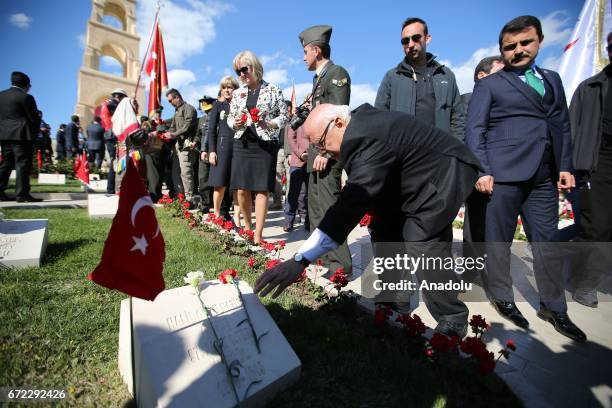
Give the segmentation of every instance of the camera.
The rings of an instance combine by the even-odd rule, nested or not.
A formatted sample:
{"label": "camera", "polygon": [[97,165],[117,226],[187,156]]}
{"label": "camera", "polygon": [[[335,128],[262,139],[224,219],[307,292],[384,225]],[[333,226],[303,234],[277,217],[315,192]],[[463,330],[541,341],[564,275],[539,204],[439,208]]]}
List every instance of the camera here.
{"label": "camera", "polygon": [[290,126],[294,131],[298,129],[304,123],[308,116],[310,112],[310,109],[305,104],[301,104],[296,108],[296,112],[294,116],[291,120],[290,122]]}

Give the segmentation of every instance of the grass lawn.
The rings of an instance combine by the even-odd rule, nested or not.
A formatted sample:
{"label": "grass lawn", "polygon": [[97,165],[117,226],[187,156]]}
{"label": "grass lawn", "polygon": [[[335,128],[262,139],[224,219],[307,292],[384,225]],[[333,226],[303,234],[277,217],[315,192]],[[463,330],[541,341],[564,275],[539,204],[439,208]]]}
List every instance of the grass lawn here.
{"label": "grass lawn", "polygon": [[[49,245],[42,267],[16,271],[0,270],[0,386],[67,389],[69,405],[114,407],[130,403],[131,398],[118,373],[117,361],[120,300],[126,296],[97,286],[87,280],[86,276],[98,263],[111,220],[89,220],[85,209],[12,210],[6,209],[6,218],[49,218]],[[382,333],[372,325],[373,318],[359,311],[348,301],[333,305],[321,300],[316,289],[308,282],[291,287],[275,301],[265,299],[264,303],[302,361],[302,375],[299,382],[277,397],[271,407],[369,407],[520,406],[520,402],[503,382],[495,375],[484,376],[464,364],[437,366],[421,357],[423,351],[408,339],[389,330]],[[238,269],[242,277],[252,285],[257,272],[247,270],[245,257],[220,253],[218,238],[215,234],[189,230],[184,221],[172,218],[166,210],[158,210],[158,218],[167,243],[167,254],[164,274],[167,288],[182,286],[184,273],[203,269],[209,278],[215,278],[221,270],[230,267]]]}
{"label": "grass lawn", "polygon": [[[82,192],[81,187],[81,181],[71,179],[67,176],[65,185],[46,185],[48,184],[39,185],[37,178],[30,178],[31,189],[31,193],[69,193]],[[10,180],[6,191],[10,194],[14,193],[15,187],[15,180]]]}

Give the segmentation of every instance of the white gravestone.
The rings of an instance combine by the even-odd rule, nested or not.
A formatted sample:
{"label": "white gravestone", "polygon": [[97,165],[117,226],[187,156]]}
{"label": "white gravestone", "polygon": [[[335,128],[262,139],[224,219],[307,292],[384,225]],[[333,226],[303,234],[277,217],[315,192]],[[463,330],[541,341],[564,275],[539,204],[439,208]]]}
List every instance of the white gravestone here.
{"label": "white gravestone", "polygon": [[94,180],[90,180],[89,187],[87,187],[84,185],[81,186],[82,191],[87,191],[85,190],[101,193],[105,193],[107,190],[107,180],[93,179]]}
{"label": "white gravestone", "polygon": [[113,218],[117,211],[119,199],[119,196],[112,194],[88,194],[88,212],[90,218]]}
{"label": "white gravestone", "polygon": [[62,185],[66,184],[66,175],[62,174],[56,174],[40,173],[38,177],[38,184]]}
{"label": "white gravestone", "polygon": [[[192,286],[186,286],[161,292],[153,303],[133,298],[134,347],[136,376],[136,399],[139,407],[194,407],[207,406],[219,408],[236,406],[237,402],[224,366],[213,345],[214,336],[208,323],[204,321],[204,314]],[[257,351],[249,326],[246,322],[236,327],[246,317],[233,284],[222,284],[216,280],[201,283],[202,299],[211,310],[213,324],[218,334],[223,340],[223,350],[229,362],[238,360],[241,366],[239,376],[235,381],[238,394],[244,407],[265,406],[278,392],[299,379],[301,362],[263,305],[246,282],[240,281],[240,287],[257,335],[267,332],[260,340],[261,354]],[[129,299],[122,302],[121,312],[119,358],[120,371],[130,390],[132,379],[130,338],[129,329]]]}
{"label": "white gravestone", "polygon": [[40,267],[40,260],[44,254],[48,243],[48,219],[32,219],[20,220],[16,219],[14,220],[0,220],[0,265],[18,268],[31,267]]}

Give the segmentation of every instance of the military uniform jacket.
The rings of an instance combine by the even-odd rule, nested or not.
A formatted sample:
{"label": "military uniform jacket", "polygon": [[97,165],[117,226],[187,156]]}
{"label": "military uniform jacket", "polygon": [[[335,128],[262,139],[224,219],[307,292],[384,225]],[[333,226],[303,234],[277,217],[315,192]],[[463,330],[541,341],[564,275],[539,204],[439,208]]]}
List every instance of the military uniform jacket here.
{"label": "military uniform jacket", "polygon": [[[316,105],[326,103],[337,105],[349,105],[350,97],[351,82],[349,74],[342,66],[336,65],[330,60],[324,67],[320,74],[313,79],[312,102],[311,104],[313,109]],[[309,149],[307,169],[311,173],[314,160],[319,151],[312,144]]]}
{"label": "military uniform jacket", "polygon": [[355,110],[345,132],[340,149],[340,160],[349,177],[336,202],[326,213],[318,228],[337,242],[344,242],[348,235],[367,211],[375,213],[375,220],[370,224],[373,239],[384,234],[386,230],[395,229],[401,224],[404,240],[413,242],[426,241],[434,237],[451,224],[464,200],[472,192],[480,165],[477,159],[462,142],[432,125],[422,122],[407,114],[375,108],[366,103]]}

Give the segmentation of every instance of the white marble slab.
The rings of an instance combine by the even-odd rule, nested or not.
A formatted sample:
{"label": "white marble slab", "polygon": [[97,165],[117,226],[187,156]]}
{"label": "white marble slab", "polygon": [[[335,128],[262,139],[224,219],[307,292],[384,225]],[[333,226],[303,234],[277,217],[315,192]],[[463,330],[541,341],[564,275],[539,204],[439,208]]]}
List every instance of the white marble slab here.
{"label": "white marble slab", "polygon": [[[204,314],[192,287],[185,286],[162,292],[153,303],[133,298],[134,351],[136,376],[136,399],[140,407],[186,407],[207,406],[219,408],[236,406],[237,402],[223,364],[213,345],[214,337],[211,327],[204,320]],[[262,406],[283,389],[299,378],[301,362],[263,305],[245,282],[239,283],[257,334],[268,333],[261,338],[261,355],[257,350],[247,323],[237,326],[245,317],[244,309],[240,305],[234,285],[224,285],[216,280],[202,283],[202,299],[212,311],[214,328],[223,340],[223,348],[228,361],[240,361],[240,375],[234,380],[244,407]],[[131,385],[131,349],[129,339],[129,299],[122,304],[119,353],[119,367],[125,381]]]}
{"label": "white marble slab", "polygon": [[33,267],[39,267],[41,259],[45,252],[48,241],[48,219],[27,219],[25,220],[15,219],[13,220],[0,220],[0,264],[6,266],[18,268]]}
{"label": "white marble slab", "polygon": [[66,183],[66,175],[64,174],[58,174],[40,173],[38,176],[38,184],[42,184],[61,185],[65,185]]}
{"label": "white marble slab", "polygon": [[119,196],[112,194],[88,194],[88,212],[90,218],[113,218],[117,211],[119,199]]}

